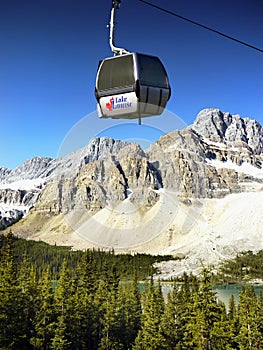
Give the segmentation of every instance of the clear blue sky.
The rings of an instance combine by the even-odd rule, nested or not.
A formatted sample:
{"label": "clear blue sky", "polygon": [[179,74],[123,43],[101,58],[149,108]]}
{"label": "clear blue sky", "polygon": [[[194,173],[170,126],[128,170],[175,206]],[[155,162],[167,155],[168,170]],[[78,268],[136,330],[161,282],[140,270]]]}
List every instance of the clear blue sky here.
{"label": "clear blue sky", "polygon": [[[25,160],[37,155],[56,157],[63,140],[73,126],[86,116],[91,114],[90,125],[97,130],[105,129],[105,125],[95,117],[96,101],[93,94],[97,67],[99,60],[112,55],[108,43],[108,27],[111,4],[111,0],[1,0],[0,5],[0,110],[1,126],[0,149],[0,165],[12,168],[22,164]],[[166,108],[181,118],[187,125],[192,123],[200,109],[214,107],[244,117],[248,116],[263,123],[263,53],[258,52],[150,7],[137,0],[122,0],[121,7],[117,14],[116,44],[131,50],[159,56],[166,67],[172,89],[172,96]],[[193,20],[263,49],[263,0],[176,0],[148,0],[155,4]],[[174,126],[164,120],[163,129],[168,130]],[[92,133],[87,129],[87,136]]]}

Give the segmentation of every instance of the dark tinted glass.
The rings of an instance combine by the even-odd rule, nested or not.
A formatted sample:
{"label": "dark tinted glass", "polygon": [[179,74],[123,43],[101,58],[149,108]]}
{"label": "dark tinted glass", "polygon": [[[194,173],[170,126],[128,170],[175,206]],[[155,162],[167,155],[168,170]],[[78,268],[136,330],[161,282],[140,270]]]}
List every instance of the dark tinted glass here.
{"label": "dark tinted glass", "polygon": [[100,69],[98,84],[98,90],[108,90],[121,87],[132,85],[135,83],[134,74],[133,55],[125,55],[123,56],[117,57],[110,59],[104,61]]}
{"label": "dark tinted glass", "polygon": [[169,84],[166,72],[163,65],[162,64],[158,57],[151,56],[140,54],[137,55],[138,63],[138,71],[140,83],[142,85],[148,85],[156,87],[168,88]]}

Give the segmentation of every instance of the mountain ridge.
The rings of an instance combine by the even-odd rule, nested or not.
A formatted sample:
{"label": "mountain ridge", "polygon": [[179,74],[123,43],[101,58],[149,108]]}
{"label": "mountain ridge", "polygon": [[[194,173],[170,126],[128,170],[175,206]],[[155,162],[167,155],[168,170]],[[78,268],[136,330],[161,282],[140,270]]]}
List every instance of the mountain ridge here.
{"label": "mountain ridge", "polygon": [[[212,220],[220,220],[210,207],[227,206],[226,212],[230,212],[228,199],[236,203],[235,195],[244,198],[255,195],[255,205],[262,196],[263,180],[263,156],[262,152],[263,138],[263,128],[258,122],[212,108],[201,111],[193,124],[182,130],[176,130],[162,136],[145,151],[139,145],[109,138],[95,138],[85,147],[62,158],[54,159],[37,157],[12,172],[5,168],[0,168],[0,224],[4,228],[10,225],[10,210],[22,208],[22,215],[17,212],[12,229],[18,236],[45,240],[51,243],[66,244],[78,248],[94,247],[119,251],[136,251],[154,253],[162,253],[170,251],[177,255],[193,256],[186,245],[197,247],[200,242],[196,242],[195,235],[200,236],[199,230],[204,230],[208,236],[213,236],[212,227],[220,228]],[[21,178],[29,181],[26,189],[18,186]],[[218,244],[217,252],[228,251],[219,246],[223,241],[223,237]],[[232,245],[238,244],[238,236],[234,235]],[[216,255],[211,245],[212,256],[218,259],[221,253]],[[261,246],[261,237],[258,243],[254,242],[254,248]],[[250,229],[245,225],[243,230],[252,235]],[[255,210],[257,216],[256,220],[261,221],[260,213]],[[21,169],[29,169],[28,173],[23,175]],[[8,224],[5,220],[4,210],[9,218]],[[202,235],[203,243],[208,238]],[[30,187],[34,180],[36,185]],[[240,249],[246,246],[242,243]]]}
{"label": "mountain ridge", "polygon": [[203,109],[197,116],[192,127],[196,132],[212,141],[225,143],[226,145],[244,147],[250,149],[255,154],[261,154],[263,147],[263,139],[262,126],[255,120],[248,118],[241,118],[240,115],[232,115],[228,112],[224,113],[217,109]]}

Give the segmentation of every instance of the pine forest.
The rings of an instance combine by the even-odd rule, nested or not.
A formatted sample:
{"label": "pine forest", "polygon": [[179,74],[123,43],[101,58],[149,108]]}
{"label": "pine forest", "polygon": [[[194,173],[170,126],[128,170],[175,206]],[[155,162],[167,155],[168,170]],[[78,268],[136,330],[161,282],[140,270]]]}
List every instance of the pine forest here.
{"label": "pine forest", "polygon": [[263,294],[256,295],[253,287],[248,284],[243,286],[238,302],[231,296],[228,307],[217,298],[212,288],[212,275],[209,269],[203,268],[201,276],[197,277],[184,275],[180,281],[174,281],[174,286],[168,295],[163,294],[160,281],[152,278],[156,272],[153,266],[154,262],[172,258],[168,257],[155,257],[142,254],[130,255],[118,255],[113,252],[103,252],[92,250],[73,252],[67,247],[52,247],[42,242],[34,242],[17,239],[10,233],[0,237],[0,349],[10,349],[21,350],[25,349],[86,350],[180,350],[186,349],[201,350],[263,349]]}

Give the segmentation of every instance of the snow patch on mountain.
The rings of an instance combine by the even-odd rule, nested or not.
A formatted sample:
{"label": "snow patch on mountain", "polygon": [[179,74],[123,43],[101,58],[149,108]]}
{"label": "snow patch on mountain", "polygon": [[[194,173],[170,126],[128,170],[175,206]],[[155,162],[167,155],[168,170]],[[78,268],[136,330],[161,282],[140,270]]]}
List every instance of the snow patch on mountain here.
{"label": "snow patch on mountain", "polygon": [[26,213],[28,212],[29,208],[28,206],[22,205],[10,204],[0,203],[0,211],[1,215],[5,215],[7,217],[11,217],[13,209],[21,212],[25,214]]}
{"label": "snow patch on mountain", "polygon": [[46,182],[46,179],[40,178],[35,178],[33,179],[23,179],[15,181],[8,183],[4,182],[0,183],[0,228],[2,229],[7,227],[11,225],[25,216],[36,202]]}
{"label": "snow patch on mountain", "polygon": [[222,168],[230,169],[252,176],[258,179],[263,179],[263,168],[259,168],[252,165],[245,161],[240,165],[240,166],[233,162],[229,160],[225,161],[221,161],[217,159],[210,159],[206,158],[206,163],[218,169],[224,169]]}
{"label": "snow patch on mountain", "polygon": [[[200,112],[193,126],[164,135],[145,152],[137,145],[106,138],[96,138],[85,147],[61,158],[54,159],[37,157],[12,170],[0,167],[0,219],[4,227],[26,214],[29,207],[35,206],[22,223],[22,228],[16,225],[12,228],[22,236],[27,232],[28,237],[45,240],[50,243],[67,244],[77,249],[96,247],[118,251],[130,251],[155,254],[171,254],[185,258],[180,261],[174,261],[160,266],[162,277],[167,278],[187,272],[198,273],[202,265],[215,265],[222,260],[234,256],[238,251],[263,249],[262,229],[263,225],[263,155],[262,151],[263,139],[263,128],[255,121],[221,112],[216,109],[208,109]],[[39,214],[47,220],[47,226],[44,224],[39,227]],[[26,231],[23,225],[28,225]]]}
{"label": "snow patch on mountain", "polygon": [[10,183],[0,183],[0,189],[22,190],[28,191],[31,190],[35,189],[36,190],[42,190],[44,185],[45,185],[46,179],[42,178],[36,178],[32,179],[26,179],[14,181]]}
{"label": "snow patch on mountain", "polygon": [[20,205],[15,205],[13,204],[11,205],[3,203],[0,203],[0,228],[5,228],[19,220],[27,213],[28,213],[29,208],[28,206]]}

